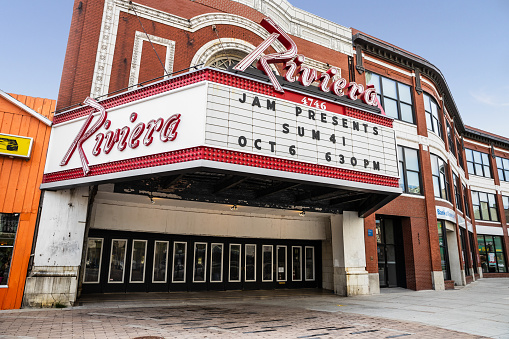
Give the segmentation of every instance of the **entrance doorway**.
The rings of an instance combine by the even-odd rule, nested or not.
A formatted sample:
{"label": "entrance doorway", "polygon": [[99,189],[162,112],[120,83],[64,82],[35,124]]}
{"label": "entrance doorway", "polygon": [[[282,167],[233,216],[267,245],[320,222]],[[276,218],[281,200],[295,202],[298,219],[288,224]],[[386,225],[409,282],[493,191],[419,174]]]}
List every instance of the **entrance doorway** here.
{"label": "entrance doorway", "polygon": [[402,231],[401,221],[397,218],[391,218],[383,216],[377,216],[376,223],[377,250],[378,256],[378,266],[380,287],[401,287],[406,288],[406,281],[405,262]]}
{"label": "entrance doorway", "polygon": [[82,288],[83,293],[189,291],[208,290],[235,290],[321,287],[321,241],[236,238],[191,236],[114,231],[91,229],[89,234]]}

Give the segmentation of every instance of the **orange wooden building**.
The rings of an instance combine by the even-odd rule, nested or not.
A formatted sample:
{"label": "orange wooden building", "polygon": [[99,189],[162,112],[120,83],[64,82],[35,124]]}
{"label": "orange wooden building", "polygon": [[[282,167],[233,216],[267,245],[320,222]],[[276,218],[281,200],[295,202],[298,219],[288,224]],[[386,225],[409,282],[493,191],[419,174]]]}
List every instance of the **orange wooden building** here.
{"label": "orange wooden building", "polygon": [[0,90],[0,309],[21,308],[24,287],[30,258],[41,194],[39,187],[41,183],[52,122],[53,112],[55,108],[55,100],[36,98],[20,95],[8,94]]}

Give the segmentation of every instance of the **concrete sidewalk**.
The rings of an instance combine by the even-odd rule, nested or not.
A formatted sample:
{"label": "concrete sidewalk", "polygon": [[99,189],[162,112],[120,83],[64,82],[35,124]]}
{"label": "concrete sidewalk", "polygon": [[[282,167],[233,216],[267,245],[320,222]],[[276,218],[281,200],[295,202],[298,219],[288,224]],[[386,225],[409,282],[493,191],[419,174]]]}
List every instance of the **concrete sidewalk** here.
{"label": "concrete sidewalk", "polygon": [[466,287],[449,291],[424,291],[418,292],[401,289],[383,289],[381,295],[343,298],[321,290],[232,291],[222,292],[152,293],[90,295],[80,299],[81,306],[65,309],[31,309],[0,311],[0,338],[136,338],[152,336],[168,338],[180,337],[191,338],[219,337],[224,338],[252,337],[261,338],[322,338],[343,337],[366,338],[477,338],[484,336],[496,338],[509,338],[509,279],[483,279]]}

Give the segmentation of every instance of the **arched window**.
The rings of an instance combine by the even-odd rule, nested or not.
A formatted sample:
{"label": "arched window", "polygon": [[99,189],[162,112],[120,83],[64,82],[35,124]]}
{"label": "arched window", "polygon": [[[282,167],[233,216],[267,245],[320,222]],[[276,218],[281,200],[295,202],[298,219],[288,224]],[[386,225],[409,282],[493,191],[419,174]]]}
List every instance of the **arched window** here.
{"label": "arched window", "polygon": [[235,65],[244,58],[247,54],[246,52],[232,49],[228,49],[223,51],[224,50],[219,51],[210,57],[207,61],[205,65],[207,67],[211,67],[223,70],[225,70]]}

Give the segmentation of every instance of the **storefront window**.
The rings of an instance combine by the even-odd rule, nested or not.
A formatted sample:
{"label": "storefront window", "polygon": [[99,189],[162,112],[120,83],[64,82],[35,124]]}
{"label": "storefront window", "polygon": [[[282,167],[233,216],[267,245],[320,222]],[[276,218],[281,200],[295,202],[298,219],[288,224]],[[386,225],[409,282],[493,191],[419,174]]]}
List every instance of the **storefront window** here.
{"label": "storefront window", "polygon": [[421,194],[420,177],[420,169],[419,164],[418,151],[414,149],[398,146],[398,156],[400,176],[400,186],[404,192],[408,193],[417,194]]}
{"label": "storefront window", "polygon": [[434,99],[428,94],[424,93],[423,96],[425,108],[427,126],[428,130],[432,131],[438,135],[443,139],[442,125],[441,124],[439,107]]}
{"label": "storefront window", "polygon": [[447,244],[445,224],[443,220],[438,220],[437,224],[438,228],[439,243],[441,259],[441,263],[444,279],[445,280],[450,280],[449,263],[448,259]]}
{"label": "storefront window", "polygon": [[465,149],[465,152],[467,161],[467,165],[468,173],[471,174],[484,177],[491,178],[490,163],[488,154],[473,150],[469,149]]}
{"label": "storefront window", "polygon": [[473,209],[474,211],[474,218],[477,220],[498,221],[497,206],[495,196],[496,195],[492,194],[481,192],[471,191]]}
{"label": "storefront window", "polygon": [[263,272],[262,281],[272,281],[273,279],[273,246],[271,245],[263,245]]}
{"label": "storefront window", "polygon": [[501,236],[486,235],[482,235],[478,234],[478,238],[479,254],[480,255],[482,271],[485,273],[503,273],[507,272],[507,269],[505,261],[505,256],[502,238]]}
{"label": "storefront window", "polygon": [[12,214],[4,213],[0,213],[0,285],[7,285],[10,271],[12,257],[15,240],[19,219],[19,214],[17,213]]}
{"label": "storefront window", "polygon": [[500,157],[496,157],[497,168],[500,182],[501,181],[509,181],[509,159],[502,158]]}
{"label": "storefront window", "polygon": [[405,84],[386,78],[370,72],[366,72],[366,79],[367,85],[374,85],[378,95],[378,99],[387,115],[393,118],[414,124],[412,96],[411,93],[411,87]]}

